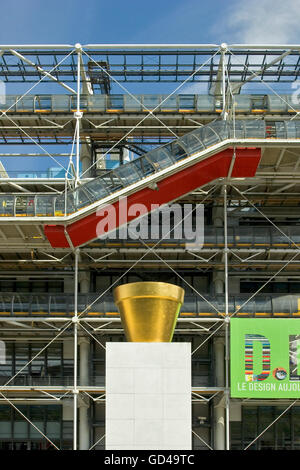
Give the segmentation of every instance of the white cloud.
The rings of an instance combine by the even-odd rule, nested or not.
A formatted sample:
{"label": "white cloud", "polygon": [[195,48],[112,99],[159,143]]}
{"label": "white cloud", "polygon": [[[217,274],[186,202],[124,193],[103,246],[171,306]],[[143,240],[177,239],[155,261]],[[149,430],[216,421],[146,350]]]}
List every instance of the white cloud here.
{"label": "white cloud", "polygon": [[234,1],[228,11],[228,16],[223,18],[224,30],[223,34],[232,42],[246,43],[251,44],[286,44],[299,42],[300,5],[299,0],[250,0],[246,1]]}

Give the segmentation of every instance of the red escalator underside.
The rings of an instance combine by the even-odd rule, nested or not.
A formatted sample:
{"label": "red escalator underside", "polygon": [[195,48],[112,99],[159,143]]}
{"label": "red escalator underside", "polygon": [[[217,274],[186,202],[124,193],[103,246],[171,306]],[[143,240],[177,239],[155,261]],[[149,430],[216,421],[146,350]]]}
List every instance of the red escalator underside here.
{"label": "red escalator underside", "polygon": [[[155,190],[148,188],[141,189],[127,197],[127,206],[135,204],[144,204],[147,208],[150,213],[152,204],[157,204],[162,205],[171,202],[192,191],[218,178],[227,176],[229,171],[231,162],[233,155],[233,149],[229,148],[178,172],[166,177],[157,183],[157,189]],[[74,248],[87,243],[97,238],[96,228],[101,218],[96,214],[97,208],[95,212],[87,216],[83,215],[81,219],[74,222],[66,226],[67,235],[66,237],[64,225],[45,225],[44,230],[47,237],[52,247],[62,248],[66,248],[70,247],[69,238]],[[235,161],[232,170],[231,177],[254,177],[261,157],[261,149],[257,148],[237,148]],[[118,228],[119,224],[119,201],[113,203],[116,213],[116,223],[114,228]],[[127,223],[140,215],[138,213],[134,216],[128,216]]]}

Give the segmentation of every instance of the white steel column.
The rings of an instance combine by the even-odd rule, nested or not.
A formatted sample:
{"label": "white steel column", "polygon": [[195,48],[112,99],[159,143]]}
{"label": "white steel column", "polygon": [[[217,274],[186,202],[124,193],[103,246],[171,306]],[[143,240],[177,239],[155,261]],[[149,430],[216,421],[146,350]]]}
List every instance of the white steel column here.
{"label": "white steel column", "polygon": [[77,353],[78,339],[78,282],[78,267],[79,249],[75,249],[75,260],[74,291],[74,316],[72,320],[74,324],[74,372],[73,395],[73,450],[77,450],[77,414],[78,398],[77,377],[78,357]]}
{"label": "white steel column", "polygon": [[[84,399],[84,401],[81,396],[81,400],[79,402],[79,450],[88,450],[90,446],[89,418],[88,414],[89,408],[89,401]],[[89,385],[89,364],[90,342],[88,338],[84,337],[79,339],[80,363],[79,375],[80,377],[80,385],[85,386]]]}
{"label": "white steel column", "polygon": [[89,339],[86,337],[82,337],[80,338],[79,338],[80,358],[80,366],[79,371],[80,381],[80,385],[88,385],[89,379],[89,361],[90,343]]}
{"label": "white steel column", "polygon": [[222,42],[221,47],[221,51],[222,71],[222,99],[223,103],[222,110],[222,119],[225,120],[227,119],[226,104],[226,69],[225,56],[227,49],[227,44]]}
{"label": "white steel column", "polygon": [[89,418],[88,414],[89,408],[89,404],[84,402],[81,398],[79,404],[79,450],[89,450],[90,446],[90,435]]}
{"label": "white steel column", "polygon": [[81,74],[81,60],[82,48],[80,44],[76,44],[75,46],[77,53],[77,103],[75,115],[76,123],[76,186],[80,177],[80,129],[82,114],[80,110],[80,96]]}
{"label": "white steel column", "polygon": [[214,446],[214,450],[225,450],[226,445],[225,440],[226,442],[225,435],[225,411],[224,398],[223,396],[220,400],[219,398],[214,400],[214,427],[215,425],[214,433],[215,439]]}
{"label": "white steel column", "polygon": [[[224,398],[219,399],[217,396],[214,402],[214,426],[215,424],[214,434],[215,438],[214,447],[215,450],[225,450],[225,413]],[[216,337],[214,341],[215,368],[215,378],[217,387],[224,387],[225,370],[224,369],[224,339],[221,337]]]}
{"label": "white steel column", "polygon": [[90,292],[90,274],[88,271],[84,271],[79,274],[80,292],[82,294],[86,294]]}
{"label": "white steel column", "polygon": [[224,188],[224,257],[225,283],[224,287],[225,297],[225,388],[226,386],[225,395],[226,419],[226,450],[229,450],[230,446],[230,401],[229,396],[230,392],[229,383],[229,361],[230,357],[229,346],[229,325],[230,319],[228,305],[228,243],[227,210],[227,186],[225,183]]}
{"label": "white steel column", "polygon": [[[74,324],[74,373],[73,396],[74,400],[73,407],[73,450],[77,450],[77,423],[78,419],[77,415],[78,397],[79,392],[77,386],[78,350],[77,352],[78,344],[78,271],[79,251],[78,247],[75,251],[75,267],[74,284],[75,282],[74,291],[74,316],[72,320]],[[81,67],[81,53],[82,49],[80,44],[77,43],[75,46],[77,54],[77,106],[75,115],[76,123],[76,170],[75,185],[77,187],[80,176],[79,166],[80,158],[80,121],[81,117],[80,106],[80,83],[81,73],[80,75]]]}
{"label": "white steel column", "polygon": [[90,146],[86,143],[82,143],[81,148],[81,153],[80,158],[82,166],[82,173],[85,173],[84,177],[90,177],[91,172],[90,168],[92,163],[91,150]]}
{"label": "white steel column", "polygon": [[223,272],[219,271],[215,271],[214,273],[213,271],[213,286],[214,294],[223,294],[224,292],[224,276]]}

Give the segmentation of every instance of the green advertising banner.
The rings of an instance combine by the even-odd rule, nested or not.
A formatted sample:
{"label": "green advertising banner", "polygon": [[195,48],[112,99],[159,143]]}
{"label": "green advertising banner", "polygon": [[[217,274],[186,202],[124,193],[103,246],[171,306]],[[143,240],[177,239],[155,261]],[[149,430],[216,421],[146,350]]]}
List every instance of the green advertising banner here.
{"label": "green advertising banner", "polygon": [[244,319],[232,318],[230,322],[230,347],[231,357],[230,361],[231,373],[231,397],[256,398],[300,398],[300,319]]}

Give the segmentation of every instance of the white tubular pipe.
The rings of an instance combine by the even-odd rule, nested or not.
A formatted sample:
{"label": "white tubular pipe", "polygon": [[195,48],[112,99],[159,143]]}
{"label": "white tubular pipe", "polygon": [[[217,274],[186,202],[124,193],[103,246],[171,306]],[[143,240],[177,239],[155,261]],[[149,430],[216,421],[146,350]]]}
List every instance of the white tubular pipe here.
{"label": "white tubular pipe", "polygon": [[219,48],[219,44],[86,44],[82,46],[87,49],[144,49],[198,49]]}
{"label": "white tubular pipe", "polygon": [[45,45],[47,44],[24,44],[18,45],[12,44],[14,45],[0,45],[0,50],[19,49],[25,50],[29,49],[40,50],[45,50],[58,49],[62,50],[69,49],[73,49],[74,45],[67,44],[65,45],[51,44]]}
{"label": "white tubular pipe", "polygon": [[[219,48],[221,44],[86,44],[82,47],[92,49],[104,49],[108,50],[119,49],[127,49],[131,50],[136,49],[179,49],[183,50],[188,49],[212,49]],[[0,46],[0,50],[16,49],[21,50],[34,49],[35,51],[42,50],[58,50],[75,49],[75,45],[67,44],[4,44]],[[229,44],[228,48],[235,49],[274,50],[290,49],[295,51],[300,49],[300,44]]]}
{"label": "white tubular pipe", "polygon": [[73,450],[77,450],[77,411],[78,399],[77,378],[78,356],[77,352],[78,340],[78,265],[79,251],[77,248],[75,251],[75,261],[74,292],[74,317],[71,319],[74,323],[74,373],[73,396]]}
{"label": "white tubular pipe", "polygon": [[225,432],[226,450],[230,450],[230,406],[229,395],[230,391],[229,378],[229,359],[230,355],[229,348],[229,322],[230,318],[229,313],[228,282],[228,232],[227,209],[227,186],[225,183],[224,188],[224,253],[225,283],[224,287],[225,299],[225,367],[225,386],[226,390],[225,397]]}
{"label": "white tubular pipe", "polygon": [[280,50],[285,49],[300,50],[300,44],[232,44],[228,45],[228,48],[233,49],[247,49],[266,50]]}

